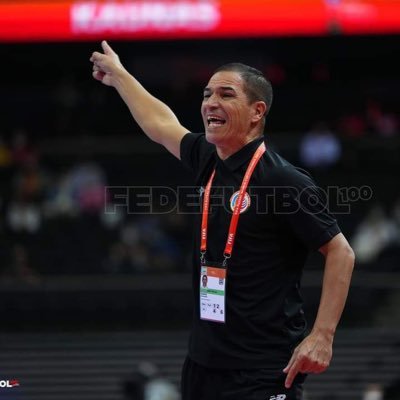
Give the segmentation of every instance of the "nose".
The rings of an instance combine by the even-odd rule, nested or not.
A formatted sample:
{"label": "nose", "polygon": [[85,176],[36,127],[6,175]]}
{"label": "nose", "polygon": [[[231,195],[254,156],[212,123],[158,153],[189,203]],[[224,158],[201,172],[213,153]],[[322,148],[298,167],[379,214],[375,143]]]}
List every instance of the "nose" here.
{"label": "nose", "polygon": [[211,94],[209,97],[204,100],[204,105],[209,109],[214,109],[218,107],[219,106],[219,102],[218,98],[215,94]]}

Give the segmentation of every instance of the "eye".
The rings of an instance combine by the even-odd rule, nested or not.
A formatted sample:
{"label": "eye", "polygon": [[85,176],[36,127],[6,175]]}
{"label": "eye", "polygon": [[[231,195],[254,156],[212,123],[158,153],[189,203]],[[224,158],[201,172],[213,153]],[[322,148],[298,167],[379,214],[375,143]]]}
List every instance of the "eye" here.
{"label": "eye", "polygon": [[209,98],[210,96],[210,94],[204,94],[203,97],[205,99]]}
{"label": "eye", "polygon": [[225,98],[233,97],[235,96],[231,93],[225,93],[221,96]]}

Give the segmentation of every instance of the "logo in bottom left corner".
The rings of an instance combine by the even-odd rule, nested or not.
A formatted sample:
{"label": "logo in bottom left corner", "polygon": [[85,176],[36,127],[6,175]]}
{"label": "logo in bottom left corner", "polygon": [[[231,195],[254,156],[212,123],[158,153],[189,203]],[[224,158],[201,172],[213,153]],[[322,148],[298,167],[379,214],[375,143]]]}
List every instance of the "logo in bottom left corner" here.
{"label": "logo in bottom left corner", "polygon": [[269,400],[284,400],[286,399],[286,395],[284,394],[280,394],[276,395],[270,396]]}
{"label": "logo in bottom left corner", "polygon": [[0,380],[0,389],[5,388],[11,388],[20,386],[20,384],[18,380],[16,379],[11,379],[9,380]]}

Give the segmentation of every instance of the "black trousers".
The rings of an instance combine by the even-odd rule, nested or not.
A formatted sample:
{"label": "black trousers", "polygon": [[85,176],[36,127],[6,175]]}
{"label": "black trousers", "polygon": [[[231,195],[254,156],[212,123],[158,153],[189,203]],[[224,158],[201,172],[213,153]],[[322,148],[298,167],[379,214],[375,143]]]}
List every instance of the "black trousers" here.
{"label": "black trousers", "polygon": [[302,400],[302,386],[305,376],[298,376],[293,383],[290,389],[285,388],[284,383],[286,376],[283,372],[274,370],[264,369],[253,369],[239,370],[217,369],[204,367],[194,362],[188,356],[183,365],[181,386],[182,400]]}

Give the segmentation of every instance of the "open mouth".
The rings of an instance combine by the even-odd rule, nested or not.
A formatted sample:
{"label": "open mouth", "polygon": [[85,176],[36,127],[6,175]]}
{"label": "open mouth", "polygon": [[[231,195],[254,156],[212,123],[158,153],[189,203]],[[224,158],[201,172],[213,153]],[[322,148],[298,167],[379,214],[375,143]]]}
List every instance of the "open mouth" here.
{"label": "open mouth", "polygon": [[226,122],[226,120],[220,117],[216,116],[208,116],[207,119],[207,123],[209,127],[215,127],[224,125]]}

